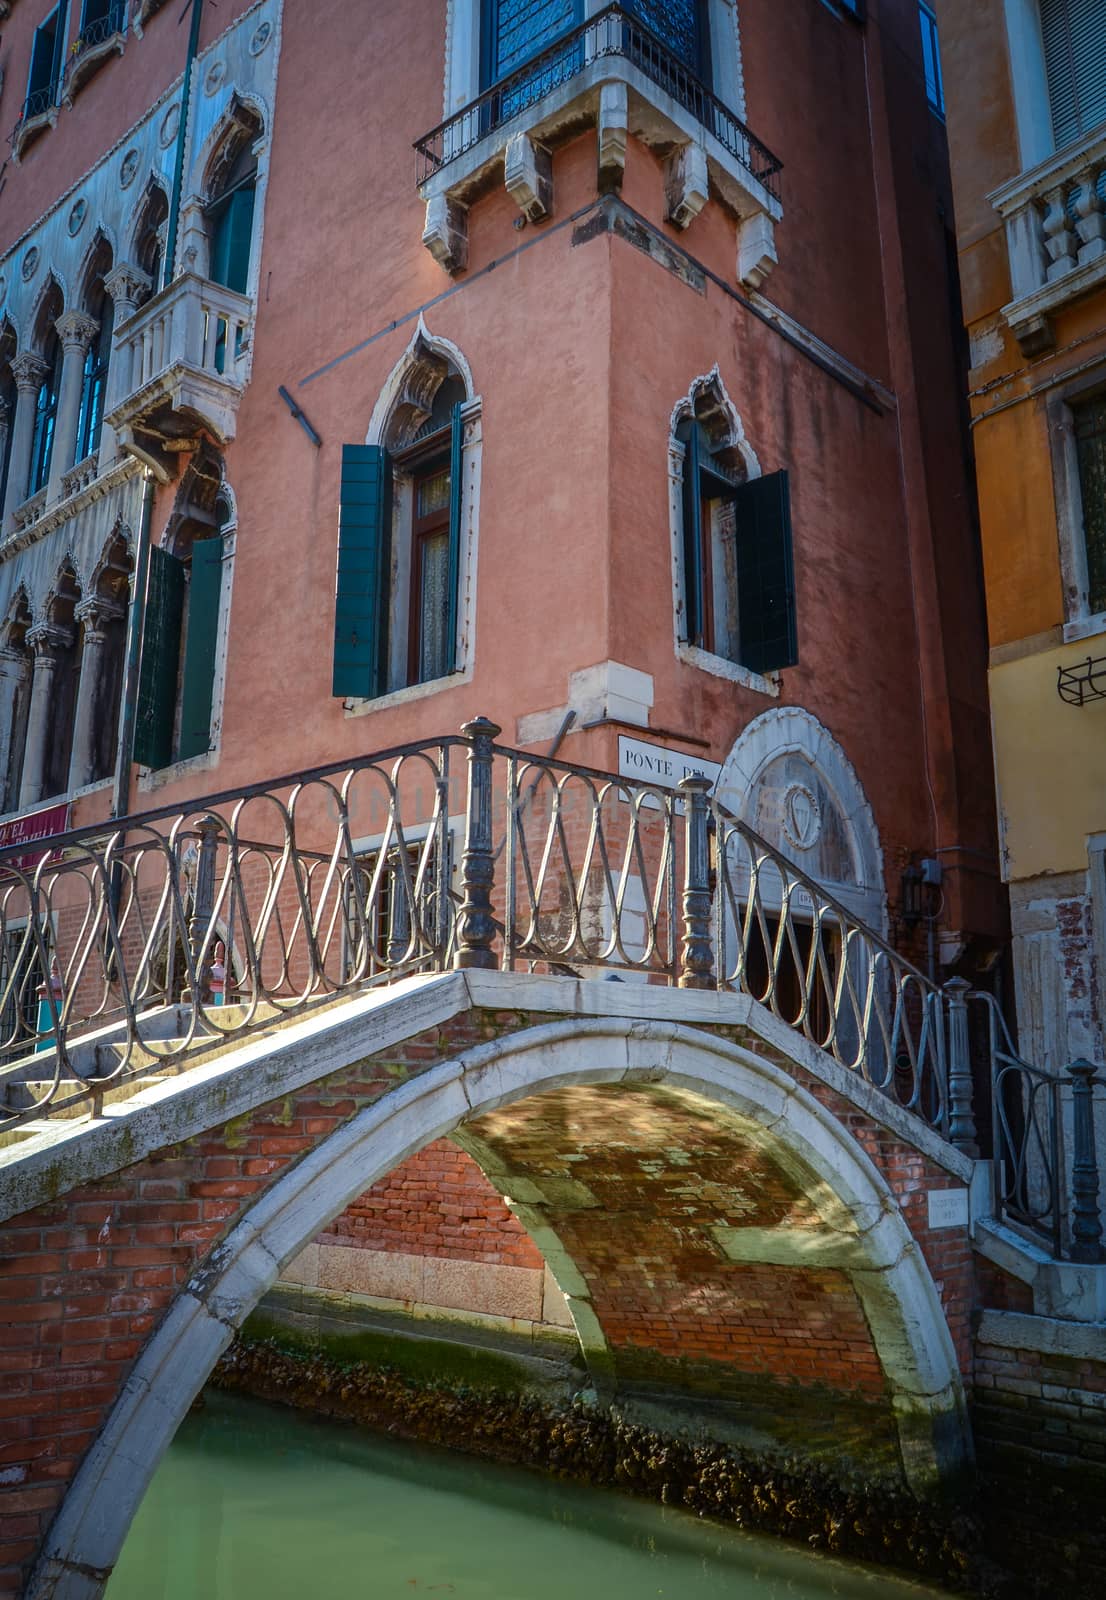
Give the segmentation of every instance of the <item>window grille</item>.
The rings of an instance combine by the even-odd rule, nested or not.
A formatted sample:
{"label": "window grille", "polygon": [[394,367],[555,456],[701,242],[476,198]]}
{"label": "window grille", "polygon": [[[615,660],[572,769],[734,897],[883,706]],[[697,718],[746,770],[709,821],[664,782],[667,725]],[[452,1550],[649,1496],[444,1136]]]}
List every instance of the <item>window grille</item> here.
{"label": "window grille", "polygon": [[1106,610],[1106,394],[1075,409],[1075,429],[1082,505],[1088,588],[1088,607],[1092,615]]}

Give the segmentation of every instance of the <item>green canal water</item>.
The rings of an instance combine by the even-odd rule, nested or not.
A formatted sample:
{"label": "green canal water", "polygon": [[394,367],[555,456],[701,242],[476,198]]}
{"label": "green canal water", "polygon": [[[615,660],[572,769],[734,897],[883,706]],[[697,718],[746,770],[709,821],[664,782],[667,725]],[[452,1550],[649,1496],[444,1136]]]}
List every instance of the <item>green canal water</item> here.
{"label": "green canal water", "polygon": [[374,1435],[255,1401],[216,1394],[184,1423],[142,1503],[108,1592],[109,1600],[408,1600],[434,1596],[445,1600],[719,1600],[934,1600],[935,1590],[701,1521],[686,1512]]}

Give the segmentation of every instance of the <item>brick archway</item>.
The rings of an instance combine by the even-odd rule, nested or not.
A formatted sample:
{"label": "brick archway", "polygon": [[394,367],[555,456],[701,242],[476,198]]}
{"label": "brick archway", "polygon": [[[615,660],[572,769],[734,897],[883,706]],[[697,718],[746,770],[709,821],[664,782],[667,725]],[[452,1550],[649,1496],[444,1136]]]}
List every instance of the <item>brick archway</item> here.
{"label": "brick archway", "polygon": [[936,1287],[890,1186],[856,1139],[827,1108],[778,1067],[745,1047],[682,1024],[595,1018],[567,1020],[523,1029],[428,1068],[375,1100],[326,1137],[266,1190],[200,1264],[144,1348],[55,1518],[27,1593],[34,1600],[88,1600],[101,1594],[155,1467],[211,1368],[280,1269],[363,1189],[421,1148],[475,1118],[548,1092],[578,1085],[658,1084],[722,1107],[792,1167],[807,1173],[828,1248],[850,1265],[893,1396],[904,1467],[913,1485],[924,1489],[960,1466],[970,1451],[957,1358]]}

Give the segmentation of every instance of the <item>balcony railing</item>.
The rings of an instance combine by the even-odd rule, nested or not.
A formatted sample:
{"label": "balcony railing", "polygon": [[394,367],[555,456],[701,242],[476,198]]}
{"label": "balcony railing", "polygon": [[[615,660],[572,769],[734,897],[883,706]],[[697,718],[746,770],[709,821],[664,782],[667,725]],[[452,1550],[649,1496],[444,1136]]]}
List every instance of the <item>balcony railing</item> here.
{"label": "balcony railing", "polygon": [[66,94],[71,97],[111,54],[122,50],[127,19],[127,0],[113,0],[105,15],[83,26],[79,36],[72,45],[66,75]]}
{"label": "balcony railing", "polygon": [[782,163],[695,74],[641,20],[617,5],[611,5],[542,51],[416,142],[418,183],[424,183],[445,166],[475,147],[481,140],[600,61],[618,59],[629,63],[687,112],[775,199],[779,198],[778,179]]}
{"label": "balcony railing", "polygon": [[1005,309],[1006,317],[1027,354],[1038,354],[1053,342],[1048,319],[1059,308],[1087,291],[1106,284],[1106,129],[1099,127],[1091,136],[1066,149],[990,196],[1005,223],[1009,255],[1013,300]]}
{"label": "balcony railing", "polygon": [[234,436],[234,421],[244,382],[242,363],[249,346],[254,304],[249,297],[187,272],[152,298],[119,329],[116,359],[120,363],[119,392],[122,396],[107,420],[120,431],[137,427],[165,439],[179,439],[188,431],[189,419],[205,424],[222,442]]}

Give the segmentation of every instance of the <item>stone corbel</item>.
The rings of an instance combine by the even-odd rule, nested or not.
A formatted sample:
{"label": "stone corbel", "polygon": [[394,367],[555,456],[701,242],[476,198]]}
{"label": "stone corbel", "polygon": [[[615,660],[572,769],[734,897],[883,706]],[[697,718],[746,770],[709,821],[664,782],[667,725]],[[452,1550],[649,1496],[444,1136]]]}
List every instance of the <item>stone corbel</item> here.
{"label": "stone corbel", "polygon": [[737,249],[737,275],[740,282],[748,289],[760,289],[778,261],[774,238],[774,223],[766,213],[760,212],[742,220],[738,226]]}
{"label": "stone corbel", "polygon": [[426,203],[426,216],[422,238],[424,244],[436,261],[452,274],[464,270],[467,264],[468,252],[467,210],[449,199],[444,193],[429,197]]}
{"label": "stone corbel", "polygon": [[505,187],[530,222],[537,222],[551,216],[553,202],[552,159],[548,150],[523,132],[510,137],[506,146],[504,168]]}
{"label": "stone corbel", "polygon": [[706,153],[703,147],[695,142],[689,142],[673,152],[666,163],[665,182],[667,219],[680,229],[686,229],[707,203],[709,188]]}
{"label": "stone corbel", "polygon": [[1031,316],[1011,321],[1011,325],[1021,351],[1027,358],[1036,358],[1046,355],[1055,348],[1055,333],[1049,315],[1042,313],[1038,313]]}
{"label": "stone corbel", "polygon": [[628,91],[625,83],[612,82],[601,85],[598,124],[598,163],[599,187],[602,192],[608,192],[621,186],[625,170],[628,134]]}

